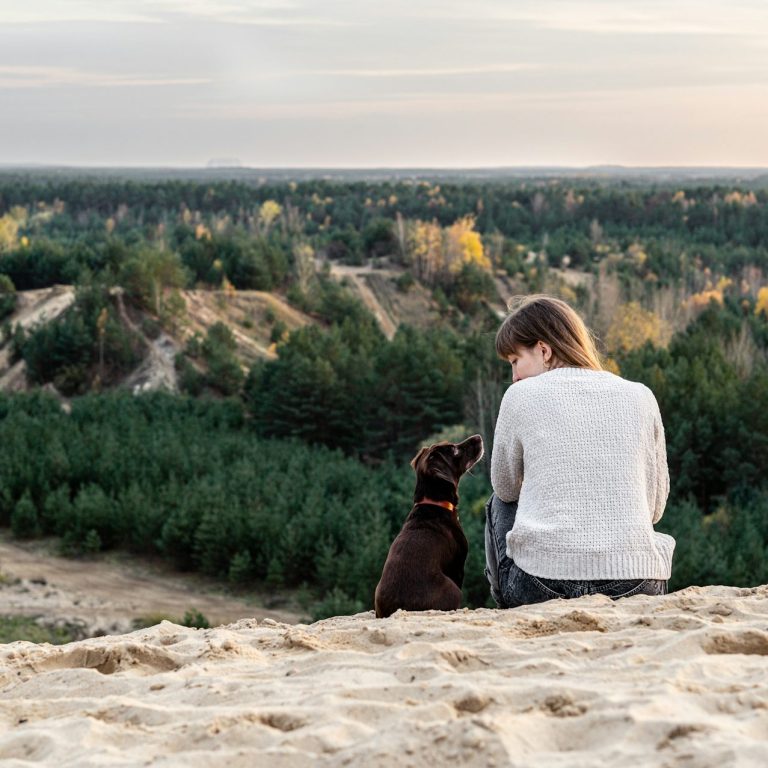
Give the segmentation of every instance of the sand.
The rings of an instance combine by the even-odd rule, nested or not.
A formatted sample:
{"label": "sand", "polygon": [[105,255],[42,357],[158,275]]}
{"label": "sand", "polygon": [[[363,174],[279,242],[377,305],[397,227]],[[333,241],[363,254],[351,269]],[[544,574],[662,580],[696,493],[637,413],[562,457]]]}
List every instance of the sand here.
{"label": "sand", "polygon": [[662,597],[637,596],[613,603],[601,595],[504,611],[486,610],[397,614],[381,621],[366,613],[303,625],[248,618],[209,630],[188,629],[168,622],[129,634],[88,639],[60,647],[19,642],[0,647],[0,759],[4,768],[35,765],[78,766],[393,766],[632,766],[687,766],[721,768],[768,765],[768,586],[747,589],[716,587],[690,589]]}

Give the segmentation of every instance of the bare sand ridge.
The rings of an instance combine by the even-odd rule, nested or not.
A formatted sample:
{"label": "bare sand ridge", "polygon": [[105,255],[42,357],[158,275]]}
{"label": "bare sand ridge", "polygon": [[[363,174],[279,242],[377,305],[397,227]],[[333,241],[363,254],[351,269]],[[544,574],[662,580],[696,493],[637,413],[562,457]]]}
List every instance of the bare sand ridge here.
{"label": "bare sand ridge", "polygon": [[[147,338],[140,321],[145,314],[133,308],[129,314],[124,303],[122,289],[114,286],[111,290],[123,324],[141,339],[144,346],[143,359],[121,384],[135,392],[157,390],[178,391],[175,357],[195,334],[203,337],[214,324],[223,323],[229,327],[236,345],[236,355],[245,372],[258,360],[276,358],[277,354],[272,338],[274,324],[279,321],[289,332],[316,321],[294,307],[279,293],[249,290],[186,290],[178,292],[184,304],[175,319],[154,338]],[[369,266],[357,267],[332,263],[330,267],[331,277],[346,283],[351,292],[371,311],[385,335],[391,340],[400,324],[405,323],[417,327],[428,327],[439,318],[438,307],[425,287],[416,282],[406,291],[397,290],[396,279],[404,274],[404,270],[380,269]],[[73,286],[53,286],[52,288],[17,292],[17,308],[8,320],[11,326],[19,325],[27,330],[60,317],[76,300]],[[25,391],[29,389],[24,361],[12,363],[10,343],[0,343],[0,391]]]}
{"label": "bare sand ridge", "polygon": [[[123,302],[122,289],[115,287],[111,292],[115,298],[122,322],[143,340],[145,347],[144,359],[126,379],[124,385],[135,391],[162,389],[177,391],[175,356],[195,333],[205,336],[207,330],[217,322],[225,323],[232,332],[237,347],[236,354],[245,370],[258,359],[274,359],[276,352],[270,338],[274,321],[281,321],[289,332],[312,322],[310,318],[294,308],[281,295],[258,291],[236,291],[229,293],[222,291],[187,290],[180,293],[185,307],[176,319],[174,328],[162,331],[156,339],[147,338],[141,326],[141,313],[133,311],[134,319],[129,315]],[[76,299],[73,286],[55,286],[49,289],[17,292],[17,308],[8,320],[12,326],[20,325],[27,331],[40,324],[52,321],[62,315]],[[23,360],[12,364],[10,344],[0,342],[0,391],[25,391],[28,387]]]}
{"label": "bare sand ridge", "polygon": [[396,280],[406,272],[402,269],[391,269],[375,268],[371,266],[351,266],[328,261],[331,277],[346,284],[353,293],[373,315],[385,336],[391,340],[394,336],[399,325],[405,323],[414,327],[427,328],[439,319],[439,311],[427,288],[416,282],[406,291],[399,291],[396,286]]}
{"label": "bare sand ridge", "polygon": [[208,329],[217,322],[222,322],[229,326],[237,345],[237,356],[246,367],[259,359],[277,357],[269,339],[270,324],[266,322],[265,316],[270,313],[292,331],[310,322],[310,318],[294,308],[281,295],[259,291],[235,291],[231,295],[221,291],[186,290],[181,292],[186,307],[181,320],[182,330],[180,336],[184,342],[196,332],[204,336]]}
{"label": "bare sand ridge", "polygon": [[[52,321],[68,309],[76,299],[73,287],[56,285],[51,288],[18,292],[16,310],[9,320],[12,325],[19,325],[27,331],[40,323]],[[0,345],[0,391],[17,391],[26,389],[26,367],[24,361],[11,362],[10,344]]]}
{"label": "bare sand ridge", "polygon": [[40,764],[65,766],[338,766],[534,766],[541,768],[596,766],[688,766],[717,768],[768,765],[768,587],[749,588],[693,588],[664,597],[635,596],[615,603],[600,595],[504,611],[482,610],[447,613],[402,613],[381,621],[367,613],[298,626],[251,618],[210,630],[193,630],[166,623],[126,635],[92,639],[59,647],[18,642],[0,649],[0,758],[8,768]]}

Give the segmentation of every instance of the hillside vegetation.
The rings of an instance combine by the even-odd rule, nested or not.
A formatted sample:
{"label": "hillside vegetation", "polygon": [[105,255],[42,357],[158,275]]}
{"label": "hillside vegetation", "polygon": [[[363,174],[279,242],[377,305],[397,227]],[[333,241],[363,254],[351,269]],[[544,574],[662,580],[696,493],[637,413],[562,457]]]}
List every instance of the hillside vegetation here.
{"label": "hillside vegetation", "polygon": [[[0,521],[20,537],[56,533],[71,554],[115,547],[156,554],[240,585],[259,584],[304,589],[317,615],[369,607],[387,548],[409,507],[413,473],[406,464],[422,441],[481,432],[490,456],[495,415],[511,373],[493,354],[493,337],[509,296],[543,290],[567,298],[597,332],[606,367],[654,389],[664,418],[673,485],[662,528],[678,537],[673,586],[715,583],[747,585],[768,581],[768,363],[768,192],[724,180],[716,185],[613,184],[554,178],[480,183],[351,183],[312,181],[254,185],[226,182],[97,180],[0,174],[0,377]],[[482,504],[490,488],[483,468],[462,483],[462,520],[471,542],[465,598],[471,606],[488,601],[482,570]]]}

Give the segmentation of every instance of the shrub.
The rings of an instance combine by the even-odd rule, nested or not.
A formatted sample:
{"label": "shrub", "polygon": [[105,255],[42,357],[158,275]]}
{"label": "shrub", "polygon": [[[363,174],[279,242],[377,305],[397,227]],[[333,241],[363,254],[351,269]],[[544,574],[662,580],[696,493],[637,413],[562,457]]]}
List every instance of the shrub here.
{"label": "shrub", "polygon": [[12,314],[16,305],[16,290],[14,285],[10,278],[6,275],[0,273],[0,321]]}
{"label": "shrub", "polygon": [[229,581],[235,584],[240,585],[249,581],[253,576],[253,565],[250,552],[246,550],[235,554],[230,563],[228,575]]}
{"label": "shrub", "polygon": [[333,588],[324,598],[312,608],[312,618],[316,621],[333,616],[344,615],[350,615],[364,611],[363,605],[361,601],[352,599],[342,590],[338,588]]}
{"label": "shrub", "polygon": [[20,641],[38,643],[65,644],[80,639],[77,632],[70,626],[55,626],[43,625],[31,617],[23,616],[0,616],[0,643],[4,644]]}
{"label": "shrub", "polygon": [[27,491],[16,504],[11,514],[11,527],[13,535],[17,538],[31,538],[40,535],[41,531],[38,519],[38,515],[36,507],[28,491]]}
{"label": "shrub", "polygon": [[194,628],[205,629],[210,628],[210,624],[206,617],[198,610],[193,607],[185,612],[182,622],[182,626]]}
{"label": "shrub", "polygon": [[101,537],[95,529],[90,529],[86,535],[82,545],[82,551],[86,554],[95,554],[101,551],[102,547]]}
{"label": "shrub", "polygon": [[414,285],[416,281],[412,273],[410,272],[405,272],[397,278],[396,277],[395,283],[397,290],[402,293],[407,293]]}

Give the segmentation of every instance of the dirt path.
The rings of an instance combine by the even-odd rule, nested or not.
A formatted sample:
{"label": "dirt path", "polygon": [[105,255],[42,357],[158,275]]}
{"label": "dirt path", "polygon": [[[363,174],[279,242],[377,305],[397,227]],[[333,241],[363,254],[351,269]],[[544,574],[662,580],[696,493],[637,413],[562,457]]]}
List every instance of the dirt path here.
{"label": "dirt path", "polygon": [[138,558],[110,553],[88,560],[70,559],[51,554],[55,545],[51,540],[20,543],[10,539],[6,530],[0,533],[0,614],[40,616],[50,623],[67,623],[82,626],[85,634],[111,633],[131,630],[134,618],[150,617],[181,619],[186,611],[193,608],[202,612],[212,625],[232,622],[244,617],[271,618],[288,624],[300,621],[300,615],[290,610],[265,608],[263,602],[271,596],[241,598],[223,593],[221,585],[194,575],[179,574],[161,563],[155,564]]}
{"label": "dirt path", "polygon": [[346,278],[354,287],[359,297],[369,311],[373,314],[386,337],[391,340],[396,332],[398,326],[370,288],[366,280],[366,275],[374,274],[391,277],[396,276],[400,273],[391,270],[375,269],[368,266],[354,266],[331,263],[331,275],[338,280]]}
{"label": "dirt path", "polygon": [[140,327],[132,321],[126,310],[123,298],[124,290],[119,287],[115,287],[110,290],[110,294],[116,298],[119,315],[122,321],[135,335],[141,339],[148,352],[144,360],[127,378],[124,383],[136,394],[142,391],[150,391],[162,389],[172,392],[178,392],[178,384],[175,363],[175,359],[178,348],[173,339],[164,332],[160,333],[156,339],[152,340],[148,338]]}

